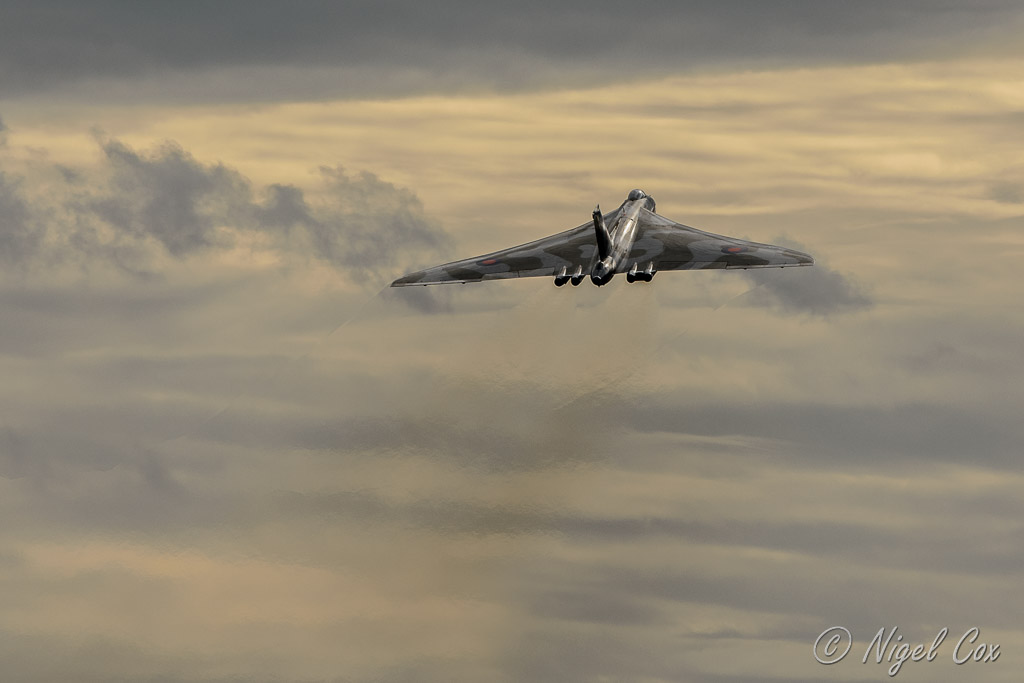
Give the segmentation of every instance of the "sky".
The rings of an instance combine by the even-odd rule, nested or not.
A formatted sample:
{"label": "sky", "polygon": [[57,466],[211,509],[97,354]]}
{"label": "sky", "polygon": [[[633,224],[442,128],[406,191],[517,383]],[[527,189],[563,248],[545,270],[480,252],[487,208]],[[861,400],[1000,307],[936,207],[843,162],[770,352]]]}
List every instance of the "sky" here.
{"label": "sky", "polygon": [[[1017,259],[1024,254],[1024,55],[1018,43],[1024,11],[1015,1],[840,2],[422,3],[8,3],[0,13],[0,613],[0,669],[3,680],[112,682],[689,681],[886,681],[889,662],[861,661],[877,631],[897,627],[905,642],[930,644],[942,627],[950,630],[934,661],[906,662],[894,678],[910,681],[1014,681],[1024,659],[1020,582],[1024,577],[1024,368],[1019,353],[1024,324]],[[555,288],[544,278],[444,287],[388,289],[388,283],[412,270],[537,239],[588,222],[594,204],[614,209],[635,186],[653,195],[663,216],[712,232],[795,247],[815,255],[815,268],[662,273],[651,283]],[[1001,651],[997,661],[954,664],[954,644],[972,626]],[[834,625],[852,632],[851,655],[830,667],[815,661],[815,639]]]}

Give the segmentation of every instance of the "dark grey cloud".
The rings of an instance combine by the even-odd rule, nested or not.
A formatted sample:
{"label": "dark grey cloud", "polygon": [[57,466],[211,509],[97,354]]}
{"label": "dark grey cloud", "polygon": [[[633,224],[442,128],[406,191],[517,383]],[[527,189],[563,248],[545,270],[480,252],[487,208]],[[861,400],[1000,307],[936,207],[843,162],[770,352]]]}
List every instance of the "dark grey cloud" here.
{"label": "dark grey cloud", "polygon": [[[780,272],[773,269],[753,269],[742,272],[757,286],[747,297],[750,302],[759,305],[771,305],[790,313],[804,313],[820,316],[867,309],[874,305],[873,301],[860,285],[856,284],[851,278],[827,266],[819,257],[813,267]],[[780,237],[776,242],[804,251],[806,247]]]}
{"label": "dark grey cloud", "polygon": [[418,287],[408,288],[390,288],[381,293],[389,300],[395,300],[415,310],[425,313],[448,313],[453,311],[452,300],[452,293],[449,289],[440,287]]}
{"label": "dark grey cloud", "polygon": [[[418,406],[413,412],[393,410],[386,414],[368,416],[330,412],[287,417],[238,405],[196,428],[191,435],[216,442],[300,448],[350,456],[371,453],[393,455],[428,452],[433,459],[450,462],[468,470],[484,472],[524,472],[579,465],[604,459],[618,439],[604,425],[613,409],[609,396],[585,397],[576,403],[552,410],[548,402],[538,402],[535,395],[544,389],[534,384],[519,383],[505,379],[500,382],[500,392],[482,382],[453,382],[448,378],[422,373],[403,382],[404,391],[414,396],[425,396],[430,405]],[[355,372],[332,378],[330,382],[369,387],[374,383],[373,377]],[[489,419],[481,423],[465,422],[459,416],[463,410],[487,408]],[[522,431],[521,420],[530,418],[536,421],[531,431]]]}
{"label": "dark grey cloud", "polygon": [[26,260],[38,249],[41,237],[40,228],[35,224],[29,207],[22,195],[17,181],[0,170],[0,263],[9,268],[13,266],[20,267],[24,265]]}
{"label": "dark grey cloud", "polygon": [[[625,8],[617,2],[518,3],[513,7],[456,0],[440,3],[309,2],[298,6],[276,3],[176,3],[174,8],[114,1],[91,3],[87,8],[71,2],[49,3],[44,7],[25,2],[7,8],[0,32],[0,93],[23,93],[99,80],[160,81],[166,97],[194,96],[205,88],[195,75],[223,70],[249,74],[251,79],[226,77],[202,96],[263,98],[288,97],[346,97],[360,94],[493,87],[543,86],[582,78],[593,82],[725,64],[742,67],[831,62],[880,61],[1015,49],[1012,39],[1021,19],[1020,5],[1006,0],[988,0],[968,4],[926,0],[897,3],[796,0],[766,4],[752,0],[725,2],[643,0]],[[304,78],[281,73],[269,79],[267,69],[303,69]],[[191,84],[172,77],[191,73]],[[334,71],[333,82],[323,69]],[[156,88],[146,95],[160,97]]]}
{"label": "dark grey cloud", "polygon": [[215,228],[221,223],[242,217],[249,204],[249,183],[238,173],[219,164],[203,166],[177,144],[167,143],[151,155],[142,155],[120,142],[113,140],[102,143],[102,147],[112,172],[108,191],[87,200],[87,207],[102,221],[129,238],[147,236],[155,238],[172,256],[181,257],[200,248],[211,246],[215,239]]}
{"label": "dark grey cloud", "polygon": [[427,255],[435,255],[451,248],[451,239],[436,224],[426,218],[421,202],[411,191],[399,188],[366,171],[352,178],[340,167],[322,167],[320,171],[327,188],[327,203],[312,214],[299,201],[302,197],[294,196],[283,199],[279,190],[275,193],[273,209],[291,215],[295,223],[305,226],[318,255],[329,262],[365,273],[376,271],[379,264],[396,264],[396,254],[414,255],[418,260]]}
{"label": "dark grey cloud", "polygon": [[983,357],[976,352],[966,351],[945,341],[933,341],[914,350],[913,352],[899,358],[901,366],[913,374],[932,376],[944,372],[955,370],[976,375],[986,375],[993,378],[998,377],[1005,372],[1005,361],[998,357]]}
{"label": "dark grey cloud", "polygon": [[[824,405],[813,401],[790,404],[779,403],[723,404],[707,401],[697,405],[687,401],[684,408],[676,398],[661,406],[662,398],[633,413],[629,421],[637,431],[676,431],[704,436],[723,436],[739,434],[788,443],[793,455],[806,460],[806,466],[836,467],[852,462],[864,467],[874,467],[897,455],[907,462],[915,460],[921,463],[975,463],[997,468],[1014,468],[1018,461],[1018,445],[1024,438],[1024,428],[1008,420],[998,404],[988,403],[983,406],[948,405],[943,402],[906,402],[894,405]],[[885,395],[886,387],[881,385],[876,387],[879,395]]]}
{"label": "dark grey cloud", "polygon": [[1024,189],[1021,185],[1012,183],[1000,182],[992,185],[989,190],[988,197],[1000,203],[1017,204],[1024,203]]}
{"label": "dark grey cloud", "polygon": [[[623,515],[618,517],[595,517],[556,507],[512,505],[440,500],[421,500],[399,503],[389,502],[369,491],[341,491],[329,494],[282,493],[260,516],[314,517],[370,525],[397,525],[421,527],[444,535],[495,536],[553,535],[573,543],[678,543],[786,552],[820,560],[864,564],[892,569],[916,570],[925,566],[938,573],[1012,578],[1017,572],[1021,554],[1017,547],[1001,545],[995,541],[1003,532],[975,531],[970,538],[959,538],[965,528],[992,527],[1005,515],[1019,513],[1022,505],[1007,495],[997,505],[985,506],[972,494],[950,499],[940,510],[929,496],[892,493],[876,496],[875,503],[895,510],[905,504],[924,506],[945,522],[907,537],[906,529],[865,522],[805,519],[783,522],[772,520],[708,520],[686,514],[676,517]],[[536,611],[546,616],[582,621],[611,622],[657,621],[662,618],[658,609],[617,599],[620,593],[591,589],[582,581],[569,588],[552,588],[554,603],[543,593],[537,596]],[[949,543],[955,538],[961,551],[950,556]]]}
{"label": "dark grey cloud", "polygon": [[417,196],[366,171],[350,176],[340,167],[320,169],[324,188],[312,202],[295,185],[275,184],[257,190],[244,175],[221,163],[202,163],[176,143],[168,142],[151,151],[138,151],[117,140],[100,140],[105,163],[91,171],[53,165],[54,176],[64,180],[63,192],[29,199],[16,180],[0,172],[0,258],[27,267],[34,258],[50,262],[68,260],[91,266],[110,263],[135,274],[147,274],[162,254],[179,260],[204,251],[231,248],[245,233],[271,236],[270,249],[325,261],[356,278],[385,283],[411,263],[438,256],[450,248],[451,238],[427,216]]}

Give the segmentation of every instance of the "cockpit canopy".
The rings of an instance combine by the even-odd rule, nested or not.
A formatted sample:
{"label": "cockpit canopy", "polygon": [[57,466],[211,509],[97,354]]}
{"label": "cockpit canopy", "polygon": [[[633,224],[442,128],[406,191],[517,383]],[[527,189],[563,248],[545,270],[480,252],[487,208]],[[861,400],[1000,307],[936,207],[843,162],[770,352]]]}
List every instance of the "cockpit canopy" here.
{"label": "cockpit canopy", "polygon": [[628,201],[635,201],[647,197],[646,193],[639,189],[633,189],[628,196]]}

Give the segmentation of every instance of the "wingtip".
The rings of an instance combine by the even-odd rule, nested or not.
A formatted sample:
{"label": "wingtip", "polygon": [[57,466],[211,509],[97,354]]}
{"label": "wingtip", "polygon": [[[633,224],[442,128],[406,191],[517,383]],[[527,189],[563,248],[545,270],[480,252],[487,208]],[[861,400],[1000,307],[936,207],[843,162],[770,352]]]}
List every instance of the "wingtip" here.
{"label": "wingtip", "polygon": [[793,249],[786,249],[784,252],[787,256],[795,261],[795,265],[806,266],[812,266],[815,262],[813,257],[809,254]]}
{"label": "wingtip", "polygon": [[402,287],[417,284],[422,280],[425,274],[423,271],[418,271],[404,276],[393,281],[390,285],[390,287]]}

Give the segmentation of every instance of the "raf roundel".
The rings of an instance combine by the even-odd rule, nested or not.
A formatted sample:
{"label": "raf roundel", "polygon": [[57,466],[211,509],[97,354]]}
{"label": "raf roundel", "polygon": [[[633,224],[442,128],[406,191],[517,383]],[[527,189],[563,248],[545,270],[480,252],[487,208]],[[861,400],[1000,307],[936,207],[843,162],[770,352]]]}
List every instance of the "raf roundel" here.
{"label": "raf roundel", "polygon": [[497,264],[498,260],[494,258],[490,258],[479,261],[478,264],[484,266],[489,266]]}
{"label": "raf roundel", "polygon": [[731,245],[729,246],[725,246],[721,248],[721,252],[728,254],[737,254],[745,252],[749,249],[745,246],[735,245]]}

